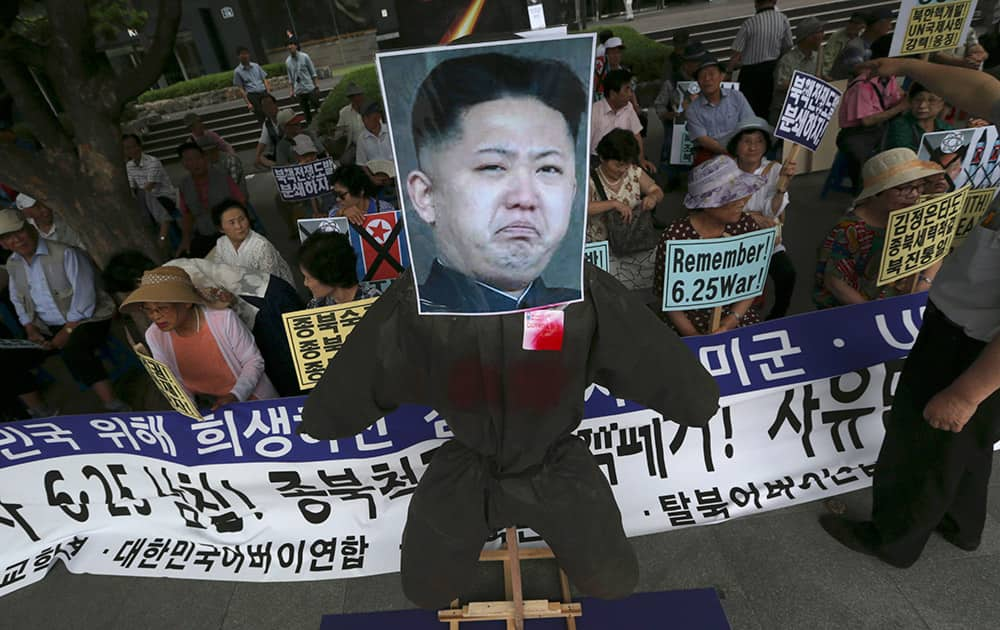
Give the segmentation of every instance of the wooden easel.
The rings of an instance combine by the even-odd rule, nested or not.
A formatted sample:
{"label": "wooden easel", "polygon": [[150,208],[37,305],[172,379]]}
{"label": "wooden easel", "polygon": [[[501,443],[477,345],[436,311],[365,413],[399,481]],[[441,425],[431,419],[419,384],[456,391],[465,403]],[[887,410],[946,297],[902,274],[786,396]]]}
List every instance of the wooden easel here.
{"label": "wooden easel", "polygon": [[562,602],[555,602],[547,600],[523,600],[520,559],[555,559],[554,553],[548,548],[519,550],[516,527],[507,527],[506,532],[506,549],[480,552],[480,561],[499,561],[503,563],[505,583],[505,601],[471,602],[461,607],[457,599],[452,603],[452,607],[438,612],[439,621],[449,624],[449,630],[460,630],[460,624],[464,622],[491,621],[505,620],[507,630],[523,630],[525,619],[564,618],[568,630],[576,630],[575,618],[583,615],[581,604],[571,602],[569,582],[563,570],[559,571]]}

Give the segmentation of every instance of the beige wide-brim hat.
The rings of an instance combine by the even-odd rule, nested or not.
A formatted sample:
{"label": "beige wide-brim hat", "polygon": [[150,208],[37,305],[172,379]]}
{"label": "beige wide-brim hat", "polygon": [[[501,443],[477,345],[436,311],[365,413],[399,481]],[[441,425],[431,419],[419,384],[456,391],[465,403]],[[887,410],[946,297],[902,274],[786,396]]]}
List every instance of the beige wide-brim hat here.
{"label": "beige wide-brim hat", "polygon": [[22,229],[25,225],[25,221],[23,216],[19,210],[9,208],[0,210],[0,235],[16,232]]}
{"label": "beige wide-brim hat", "polygon": [[140,307],[145,302],[162,303],[181,303],[206,304],[205,300],[196,289],[188,273],[180,267],[164,266],[143,272],[139,287],[126,298],[120,307],[121,312]]}
{"label": "beige wide-brim hat", "polygon": [[934,162],[919,160],[917,156],[910,148],[896,148],[879,153],[865,162],[862,169],[863,190],[855,201],[862,201],[892,188],[927,177],[942,173],[942,167]]}

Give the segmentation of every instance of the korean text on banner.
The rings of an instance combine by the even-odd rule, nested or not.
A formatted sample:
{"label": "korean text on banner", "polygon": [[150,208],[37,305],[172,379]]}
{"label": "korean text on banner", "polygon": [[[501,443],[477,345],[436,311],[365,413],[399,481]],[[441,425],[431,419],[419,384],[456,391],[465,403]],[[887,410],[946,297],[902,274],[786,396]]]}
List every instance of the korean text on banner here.
{"label": "korean text on banner", "polygon": [[281,199],[288,202],[301,201],[332,192],[329,178],[334,173],[334,163],[332,157],[307,163],[285,166],[275,166],[272,170]]}
{"label": "korean text on banner", "polygon": [[181,385],[168,366],[138,350],[136,353],[150,377],[173,409],[183,415],[201,422],[202,416],[186,391]]}
{"label": "korean text on banner", "polygon": [[964,188],[927,201],[891,212],[886,230],[885,243],[879,267],[878,286],[886,285],[924,270],[948,254],[956,231],[957,222],[965,201],[968,189]]}
{"label": "korean text on banner", "polygon": [[889,54],[890,56],[915,55],[953,49],[965,43],[965,35],[970,27],[976,4],[975,0],[902,0]]}
{"label": "korean text on banner", "polygon": [[605,272],[609,272],[609,245],[608,241],[600,241],[596,242],[586,243],[584,251],[585,261],[591,263]]}
{"label": "korean text on banner", "polygon": [[301,389],[311,389],[322,376],[329,362],[341,348],[346,338],[377,298],[372,298],[342,304],[286,313],[282,316],[289,345],[295,366],[298,383]]}
{"label": "korean text on banner", "polygon": [[662,307],[663,311],[683,310],[721,306],[759,295],[764,289],[768,268],[776,237],[776,228],[772,228],[738,236],[712,239],[667,241]]}
{"label": "korean text on banner", "polygon": [[309,236],[315,232],[337,232],[343,234],[349,234],[349,222],[346,217],[329,217],[327,218],[317,218],[301,219],[297,220],[300,243],[304,242]]}
{"label": "korean text on banner", "polygon": [[811,151],[816,151],[821,143],[831,120],[837,110],[841,94],[836,87],[818,78],[800,71],[795,71],[792,77],[782,110],[776,126],[774,135],[799,145]]}

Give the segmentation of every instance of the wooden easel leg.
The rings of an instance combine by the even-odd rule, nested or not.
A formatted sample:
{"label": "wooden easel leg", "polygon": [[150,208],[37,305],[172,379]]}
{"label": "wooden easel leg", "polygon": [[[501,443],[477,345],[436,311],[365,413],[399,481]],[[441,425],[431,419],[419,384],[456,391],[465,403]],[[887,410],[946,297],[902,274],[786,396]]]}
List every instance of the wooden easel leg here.
{"label": "wooden easel leg", "polygon": [[[572,602],[569,581],[564,571],[560,567],[559,571],[559,575],[561,594],[563,603],[568,604]],[[567,630],[576,630],[575,618],[571,616],[565,618],[567,627]]]}
{"label": "wooden easel leg", "polygon": [[508,527],[506,532],[508,551],[508,562],[510,566],[510,577],[514,607],[514,617],[512,621],[508,621],[508,628],[515,630],[524,630],[524,611],[522,587],[522,578],[520,568],[519,548],[516,528]]}

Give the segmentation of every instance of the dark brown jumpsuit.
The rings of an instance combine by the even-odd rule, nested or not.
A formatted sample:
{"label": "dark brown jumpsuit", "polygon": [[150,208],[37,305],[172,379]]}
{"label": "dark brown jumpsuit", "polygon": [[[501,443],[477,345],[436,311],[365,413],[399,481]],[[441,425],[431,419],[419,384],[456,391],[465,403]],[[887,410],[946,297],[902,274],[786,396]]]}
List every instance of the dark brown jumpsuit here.
{"label": "dark brown jumpsuit", "polygon": [[718,387],[691,352],[643,303],[609,275],[588,264],[584,277],[585,300],[565,308],[565,331],[562,351],[523,351],[523,315],[479,316],[418,315],[412,275],[406,273],[372,307],[351,334],[306,402],[299,431],[320,439],[338,439],[354,435],[403,403],[431,406],[446,419],[455,437],[437,450],[411,501],[402,544],[402,578],[405,595],[420,607],[444,607],[474,580],[478,555],[486,539],[500,528],[515,525],[533,528],[554,551],[562,568],[582,593],[607,598],[627,596],[639,578],[636,557],[622,530],[621,516],[608,483],[583,441],[571,435],[583,418],[585,389],[593,382],[606,387],[618,397],[636,401],[686,426],[704,426],[718,409]]}

